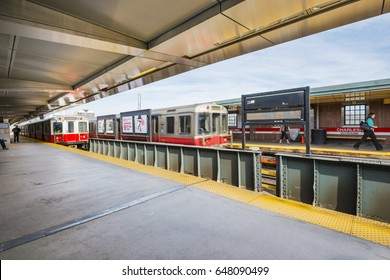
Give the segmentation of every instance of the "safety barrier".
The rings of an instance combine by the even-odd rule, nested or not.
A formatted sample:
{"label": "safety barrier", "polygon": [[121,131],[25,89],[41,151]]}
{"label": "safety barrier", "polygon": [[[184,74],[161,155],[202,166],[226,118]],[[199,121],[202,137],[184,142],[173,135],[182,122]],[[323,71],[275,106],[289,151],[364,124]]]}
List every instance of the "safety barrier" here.
{"label": "safety barrier", "polygon": [[337,211],[386,222],[390,222],[390,213],[389,209],[390,201],[390,161],[386,160],[366,159],[361,158],[343,157],[312,156],[285,154],[277,154],[279,165],[278,164],[280,194],[284,198],[294,200]]}
{"label": "safety barrier", "polygon": [[[390,161],[386,160],[366,159],[347,157],[335,157],[276,153],[276,194],[281,197],[341,212],[386,222],[390,222],[390,175]],[[187,146],[158,143],[122,141],[103,139],[90,139],[90,151],[95,153],[114,157],[164,169],[206,178],[253,191],[267,190],[268,181],[261,182],[268,168],[262,169],[262,153],[258,151],[246,151],[240,150]]]}
{"label": "safety barrier", "polygon": [[261,173],[260,152],[224,149],[218,149],[206,147],[184,146],[169,144],[144,142],[122,141],[103,139],[90,139],[90,147],[88,151],[117,158],[136,162],[142,164],[147,165],[209,179],[254,191],[260,191],[261,181]]}

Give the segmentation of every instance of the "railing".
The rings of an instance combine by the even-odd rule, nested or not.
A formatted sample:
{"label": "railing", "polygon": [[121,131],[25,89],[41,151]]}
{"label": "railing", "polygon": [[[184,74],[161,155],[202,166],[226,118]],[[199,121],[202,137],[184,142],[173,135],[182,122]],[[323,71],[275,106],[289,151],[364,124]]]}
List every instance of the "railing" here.
{"label": "railing", "polygon": [[[309,204],[341,212],[386,222],[390,222],[390,160],[363,159],[348,157],[335,157],[276,153],[276,194],[284,198]],[[158,143],[122,141],[103,139],[90,139],[90,151],[96,153],[160,168],[210,179],[257,192],[267,190],[268,182],[262,182],[262,163],[262,153],[258,151],[249,151],[188,146],[183,146]]]}

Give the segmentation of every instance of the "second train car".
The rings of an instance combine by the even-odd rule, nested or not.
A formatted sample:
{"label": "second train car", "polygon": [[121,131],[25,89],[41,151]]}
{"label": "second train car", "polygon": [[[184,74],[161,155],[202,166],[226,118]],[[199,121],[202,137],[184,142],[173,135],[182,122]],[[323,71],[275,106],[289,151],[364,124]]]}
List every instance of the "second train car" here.
{"label": "second train car", "polygon": [[181,106],[150,110],[141,110],[121,113],[117,115],[98,116],[95,121],[90,121],[90,138],[97,138],[124,140],[147,141],[186,145],[205,146],[219,146],[228,144],[230,137],[228,130],[227,110],[223,106],[212,103]]}

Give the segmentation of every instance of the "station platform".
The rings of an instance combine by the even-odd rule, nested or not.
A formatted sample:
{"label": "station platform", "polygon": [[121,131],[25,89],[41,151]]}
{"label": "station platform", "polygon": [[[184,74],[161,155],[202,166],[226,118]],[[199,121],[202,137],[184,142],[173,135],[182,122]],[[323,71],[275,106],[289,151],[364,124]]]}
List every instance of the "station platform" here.
{"label": "station platform", "polygon": [[53,259],[132,260],[156,259],[161,260],[242,260],[246,259],[283,260],[390,260],[390,224],[379,222],[279,198],[266,193],[257,193],[205,179],[62,146],[22,138],[20,143],[10,144],[9,150],[0,151],[0,260],[38,259],[43,260]]}
{"label": "station platform", "polygon": [[[380,151],[376,151],[374,145],[370,143],[363,143],[360,147],[358,151],[353,148],[353,144],[344,144],[330,143],[328,144],[311,144],[310,149],[311,153],[317,155],[340,156],[347,156],[367,158],[374,158],[381,159],[390,160],[390,146],[384,146],[384,149]],[[275,153],[280,152],[306,153],[306,144],[304,143],[291,142],[290,144],[285,143],[279,144],[280,143],[247,141],[246,146],[247,149],[258,149],[263,151]],[[236,141],[228,146],[231,148],[238,149],[242,148],[242,143]]]}

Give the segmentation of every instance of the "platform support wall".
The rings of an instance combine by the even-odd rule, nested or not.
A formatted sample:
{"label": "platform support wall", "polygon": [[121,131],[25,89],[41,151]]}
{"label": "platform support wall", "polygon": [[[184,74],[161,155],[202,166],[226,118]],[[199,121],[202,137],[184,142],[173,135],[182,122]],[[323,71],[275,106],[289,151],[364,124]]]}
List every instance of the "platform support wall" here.
{"label": "platform support wall", "polygon": [[364,159],[341,157],[310,156],[286,154],[279,154],[278,159],[279,185],[281,197],[349,214],[355,215],[380,221],[390,222],[390,175],[390,165],[388,161],[384,161],[371,159]]}
{"label": "platform support wall", "polygon": [[207,147],[184,146],[164,144],[114,140],[102,139],[90,139],[90,152],[118,158],[164,169],[208,179],[255,191],[261,191],[261,175],[260,152],[245,151],[239,150],[216,149]]}

